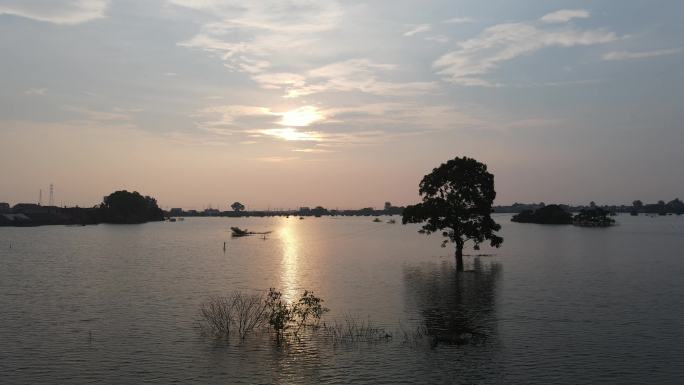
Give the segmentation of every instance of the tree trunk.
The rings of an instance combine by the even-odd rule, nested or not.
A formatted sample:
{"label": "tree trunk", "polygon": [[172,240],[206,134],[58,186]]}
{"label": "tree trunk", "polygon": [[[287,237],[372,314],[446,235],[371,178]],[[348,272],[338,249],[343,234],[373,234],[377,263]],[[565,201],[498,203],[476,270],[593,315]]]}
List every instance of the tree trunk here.
{"label": "tree trunk", "polygon": [[463,245],[458,243],[456,243],[456,250],[455,254],[456,262],[456,268],[457,272],[462,272],[464,271],[463,252]]}

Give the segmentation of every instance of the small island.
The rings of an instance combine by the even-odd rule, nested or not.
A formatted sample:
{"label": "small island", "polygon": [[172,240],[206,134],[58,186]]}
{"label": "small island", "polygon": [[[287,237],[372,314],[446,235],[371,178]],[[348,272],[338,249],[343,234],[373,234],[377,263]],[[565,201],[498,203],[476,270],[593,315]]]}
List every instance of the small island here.
{"label": "small island", "polygon": [[593,209],[583,210],[579,213],[574,216],[572,224],[577,226],[586,227],[607,227],[611,226],[615,224],[615,220],[609,217],[610,213],[607,211],[600,208],[595,208]]}
{"label": "small island", "polygon": [[573,225],[583,227],[607,227],[615,224],[615,220],[609,217],[610,212],[601,208],[583,209],[574,216],[559,205],[553,204],[541,207],[535,210],[525,210],[513,216],[510,221],[521,223],[547,224],[562,225]]}
{"label": "small island", "polygon": [[551,204],[535,210],[525,210],[512,217],[511,221],[521,223],[552,224],[573,224],[573,218],[572,214],[568,212],[558,205],[554,204]]}

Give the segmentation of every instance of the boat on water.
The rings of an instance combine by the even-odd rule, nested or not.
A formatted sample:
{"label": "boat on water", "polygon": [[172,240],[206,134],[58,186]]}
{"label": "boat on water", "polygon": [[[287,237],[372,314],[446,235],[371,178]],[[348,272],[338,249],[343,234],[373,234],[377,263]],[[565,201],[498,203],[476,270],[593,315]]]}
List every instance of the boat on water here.
{"label": "boat on water", "polygon": [[241,237],[253,235],[263,235],[264,240],[266,235],[271,233],[271,231],[263,232],[256,232],[250,231],[247,229],[242,229],[238,227],[232,226],[234,227],[230,227],[230,228],[232,232],[232,237]]}

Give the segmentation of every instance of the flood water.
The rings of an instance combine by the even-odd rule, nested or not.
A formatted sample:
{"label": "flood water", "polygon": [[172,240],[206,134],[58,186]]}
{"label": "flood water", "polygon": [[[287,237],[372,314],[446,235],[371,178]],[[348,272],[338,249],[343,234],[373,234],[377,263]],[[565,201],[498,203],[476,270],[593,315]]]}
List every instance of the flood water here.
{"label": "flood water", "polygon": [[[417,234],[418,226],[370,222],[372,218],[189,218],[182,222],[74,227],[0,228],[0,384],[142,383],[255,384],[349,383],[522,384],[684,384],[684,217],[617,217],[619,226],[603,229],[511,223],[509,215],[497,215],[505,241],[501,249],[467,250],[465,274],[455,274],[452,247],[440,248],[440,237]],[[379,343],[332,344],[311,339],[277,346],[269,335],[256,335],[241,343],[218,341],[199,330],[198,306],[209,297],[237,291],[252,292],[278,287],[286,298],[294,298],[304,289],[313,290],[331,310],[327,320],[352,315],[393,331],[422,327],[434,335],[463,323],[487,336],[482,342],[466,344],[403,342],[399,338]],[[230,238],[230,225],[257,231],[274,231],[267,237]]]}

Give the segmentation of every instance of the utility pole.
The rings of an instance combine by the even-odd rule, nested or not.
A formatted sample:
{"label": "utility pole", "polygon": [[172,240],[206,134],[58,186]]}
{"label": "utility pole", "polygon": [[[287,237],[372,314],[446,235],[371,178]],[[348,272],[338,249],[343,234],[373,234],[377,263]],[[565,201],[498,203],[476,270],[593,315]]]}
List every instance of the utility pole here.
{"label": "utility pole", "polygon": [[49,187],[49,206],[54,206],[54,185],[51,183]]}
{"label": "utility pole", "polygon": [[39,189],[39,196],[38,205],[41,206],[42,206],[42,189]]}

